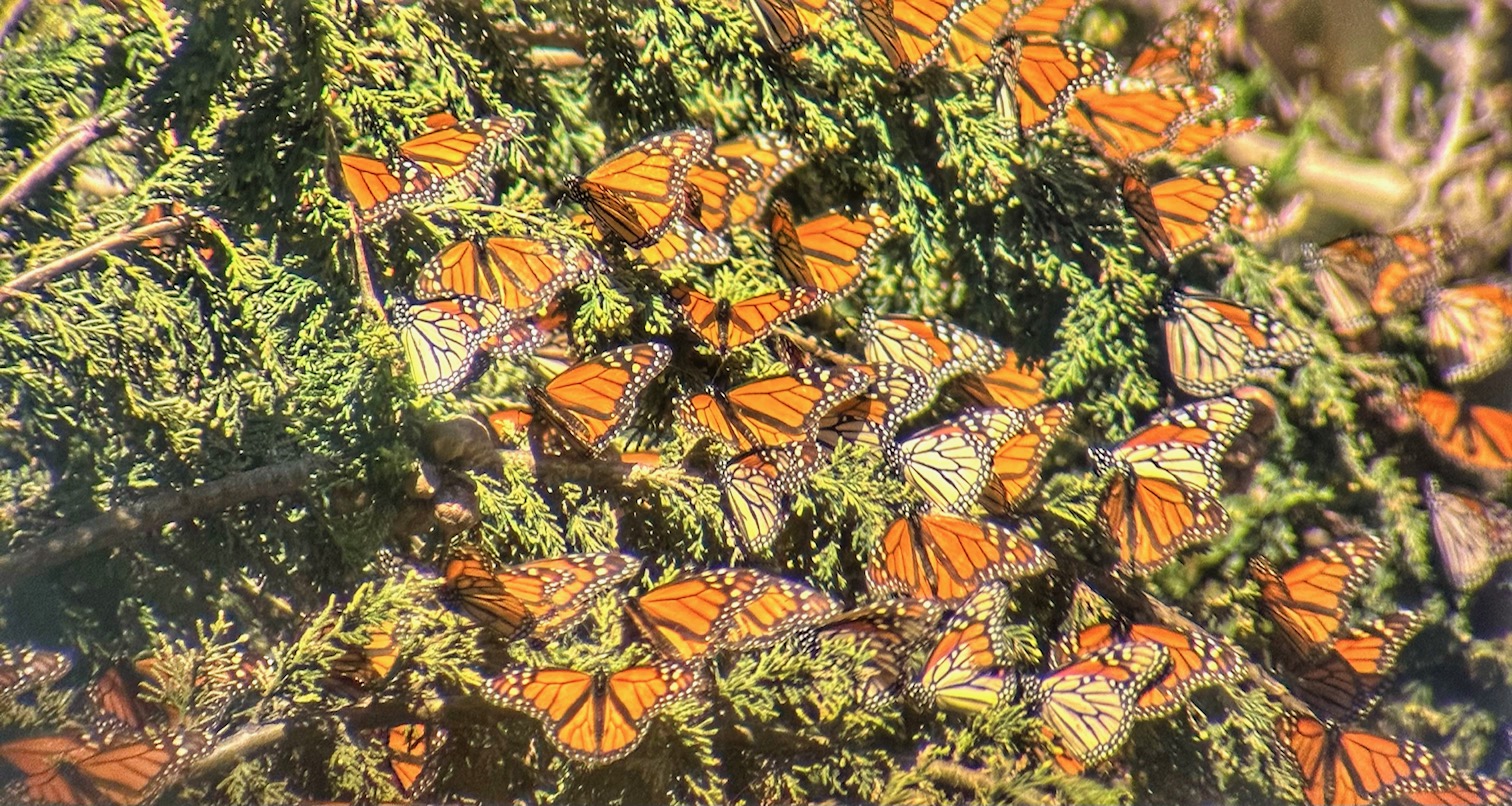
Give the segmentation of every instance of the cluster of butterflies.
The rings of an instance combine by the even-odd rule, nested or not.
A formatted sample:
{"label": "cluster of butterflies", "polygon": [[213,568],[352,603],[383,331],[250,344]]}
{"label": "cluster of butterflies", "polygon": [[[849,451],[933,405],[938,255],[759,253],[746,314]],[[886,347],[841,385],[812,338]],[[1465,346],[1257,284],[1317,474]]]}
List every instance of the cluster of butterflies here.
{"label": "cluster of butterflies", "polygon": [[[1368,233],[1345,237],[1317,247],[1305,247],[1305,257],[1329,323],[1347,349],[1365,353],[1381,347],[1381,321],[1421,312],[1430,355],[1449,391],[1408,386],[1390,392],[1389,407],[1405,412],[1416,423],[1430,447],[1473,483],[1487,491],[1501,490],[1512,471],[1512,411],[1474,402],[1488,390],[1495,394],[1495,379],[1512,355],[1512,282],[1505,277],[1475,278],[1453,283],[1456,239],[1446,227],[1428,226],[1385,234]],[[1444,491],[1435,477],[1423,478],[1423,497],[1431,518],[1436,543],[1449,580],[1462,593],[1470,593],[1492,576],[1497,564],[1512,557],[1512,514],[1505,505],[1468,491]]]}
{"label": "cluster of butterflies", "polygon": [[[109,666],[89,683],[80,699],[83,712],[73,725],[62,730],[0,742],[0,760],[24,776],[0,790],[0,800],[9,803],[61,804],[65,806],[130,805],[148,802],[179,781],[181,774],[213,748],[212,737],[187,725],[180,710],[165,696],[171,679],[193,662],[188,655],[166,655],[141,659],[134,664]],[[74,667],[70,656],[59,651],[0,647],[0,698],[13,699],[62,679]],[[195,666],[194,687],[214,690],[214,696],[199,698],[200,704],[213,708],[227,706],[233,698],[249,690],[261,660],[249,656],[213,670]],[[144,689],[156,693],[157,698],[139,696]]]}
{"label": "cluster of butterflies", "polygon": [[[1046,398],[1044,367],[981,335],[934,318],[866,313],[858,328],[859,356],[819,349],[783,327],[857,292],[892,223],[876,205],[799,222],[775,190],[806,158],[782,133],[760,132],[723,141],[694,127],[650,135],[564,183],[564,197],[582,206],[578,238],[483,236],[449,243],[420,269],[410,295],[394,305],[392,320],[421,393],[452,393],[479,375],[492,357],[529,358],[549,379],[528,391],[530,406],[492,412],[488,419],[503,442],[526,436],[539,455],[657,465],[659,454],[616,449],[648,389],[674,362],[673,341],[651,341],[575,356],[561,293],[629,266],[719,265],[729,257],[735,228],[763,230],[780,288],[739,300],[718,299],[686,281],[665,284],[666,300],[706,354],[765,347],[779,358],[779,374],[681,393],[674,410],[680,432],[715,447],[728,531],[743,553],[760,557],[778,552],[795,495],[844,443],[874,447],[920,501],[885,527],[864,572],[871,603],[849,608],[806,584],[745,567],[685,573],[622,600],[624,612],[656,659],[613,672],[523,665],[501,669],[482,689],[492,703],[537,717],[554,747],[579,763],[603,764],[632,753],[662,710],[710,691],[709,658],[789,642],[849,642],[857,646],[856,692],[869,705],[898,700],[970,714],[1017,702],[1037,713],[1051,757],[1071,773],[1112,758],[1137,720],[1167,716],[1200,688],[1235,684],[1257,668],[1241,649],[1190,624],[1116,621],[1066,627],[1037,671],[1017,660],[1038,653],[1011,640],[1006,620],[1014,582],[1054,571],[1060,558],[1036,541],[1035,503],[1047,457],[1072,426],[1074,406]],[[1150,181],[1160,162],[1178,167],[1264,120],[1221,116],[1228,96],[1213,84],[1213,51],[1228,14],[1209,6],[1175,17],[1128,62],[1062,35],[1086,0],[856,0],[857,18],[904,80],[937,66],[956,72],[991,71],[999,109],[1028,137],[1063,122],[1104,158],[1149,255],[1167,265],[1205,246],[1224,230],[1263,234],[1268,216],[1253,201],[1266,176],[1256,167],[1211,167]],[[1125,578],[1150,574],[1229,528],[1220,494],[1275,413],[1266,393],[1244,383],[1303,364],[1313,352],[1308,336],[1273,313],[1189,288],[1171,287],[1156,310],[1171,385],[1195,401],[1159,412],[1127,439],[1088,452],[1107,485],[1096,506],[1113,568]],[[1277,726],[1279,744],[1299,766],[1308,804],[1506,804],[1512,783],[1459,772],[1424,747],[1352,728],[1385,696],[1395,658],[1423,623],[1408,611],[1352,626],[1348,601],[1386,551],[1376,538],[1355,537],[1324,547],[1280,572],[1258,557],[1249,567],[1277,636],[1273,655],[1293,697]],[[1339,240],[1308,253],[1331,322],[1343,337],[1360,338],[1377,317],[1424,306],[1433,351],[1448,384],[1480,380],[1505,362],[1512,345],[1508,286],[1499,282],[1446,287],[1444,235],[1431,231]],[[117,729],[30,737],[0,745],[0,758],[23,773],[14,797],[27,802],[132,804],[149,800],[211,744],[167,710],[148,708],[121,671],[92,683],[90,701]],[[462,549],[442,569],[439,598],[500,640],[556,641],[578,626],[596,600],[642,576],[642,561],[622,552],[570,555],[503,567]],[[485,188],[501,151],[525,129],[520,119],[434,117],[388,159],[342,154],[341,171],[360,224],[374,227],[426,205]],[[1442,491],[1430,480],[1424,493],[1448,578],[1464,592],[1482,584],[1512,551],[1512,512],[1488,499]],[[1512,415],[1428,389],[1402,396],[1446,457],[1469,469],[1512,471]],[[426,791],[446,730],[434,723],[403,723],[385,733],[396,785],[407,797]],[[770,44],[784,54],[805,46],[835,9],[816,0],[750,0]],[[401,622],[373,629],[334,664],[333,683],[367,688],[394,672]],[[67,671],[66,657],[38,651],[0,655],[0,697],[49,683]],[[900,435],[905,424],[943,400],[965,404],[938,421]]]}

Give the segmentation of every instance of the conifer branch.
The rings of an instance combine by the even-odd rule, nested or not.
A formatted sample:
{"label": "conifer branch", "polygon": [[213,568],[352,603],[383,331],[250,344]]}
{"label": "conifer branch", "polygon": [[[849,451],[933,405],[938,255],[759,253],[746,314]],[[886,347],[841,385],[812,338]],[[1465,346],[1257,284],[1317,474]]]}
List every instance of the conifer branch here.
{"label": "conifer branch", "polygon": [[95,242],[48,263],[22,273],[0,287],[0,304],[42,284],[46,283],[67,272],[85,265],[100,254],[185,229],[191,220],[186,214],[164,218]]}
{"label": "conifer branch", "polygon": [[119,506],[82,524],[61,529],[0,559],[0,586],[9,585],[23,578],[34,576],[84,554],[115,547],[149,536],[168,523],[214,514],[253,500],[283,496],[304,489],[315,474],[329,466],[329,459],[308,457],[289,462],[257,468],[198,485],[187,490],[171,491],[143,501]]}
{"label": "conifer branch", "polygon": [[69,164],[86,148],[100,138],[114,134],[121,124],[121,115],[117,113],[109,116],[92,118],[76,125],[36,163],[24,172],[0,195],[0,212],[7,210],[25,198]]}

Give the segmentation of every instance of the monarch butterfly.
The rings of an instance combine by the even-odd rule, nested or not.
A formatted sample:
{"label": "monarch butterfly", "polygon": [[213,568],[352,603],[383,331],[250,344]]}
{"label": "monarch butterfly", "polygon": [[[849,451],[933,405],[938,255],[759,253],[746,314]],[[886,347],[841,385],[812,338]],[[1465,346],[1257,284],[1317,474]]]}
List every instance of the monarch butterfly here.
{"label": "monarch butterfly", "polygon": [[1429,343],[1443,379],[1446,383],[1456,384],[1480,380],[1506,363],[1512,356],[1512,282],[1502,281],[1459,286],[1437,290],[1429,295],[1425,316]]}
{"label": "monarch butterfly", "polygon": [[1040,573],[1050,566],[1050,557],[1018,528],[941,513],[927,513],[901,517],[888,525],[866,568],[868,587],[874,594],[939,600],[947,603],[962,601],[983,584],[992,579],[1013,580]]}
{"label": "monarch butterfly", "polygon": [[1408,741],[1330,726],[1311,718],[1284,712],[1276,724],[1281,743],[1298,767],[1302,777],[1304,801],[1311,806],[1354,806],[1377,803],[1398,795],[1442,787],[1457,777],[1452,769],[1421,745]]}
{"label": "monarch butterfly", "polygon": [[1240,651],[1204,631],[1177,631],[1157,624],[1132,624],[1122,631],[1110,624],[1098,624],[1082,630],[1071,641],[1066,653],[1075,658],[1121,643],[1145,644],[1165,648],[1172,664],[1166,674],[1139,694],[1132,712],[1135,719],[1153,719],[1175,712],[1194,690],[1239,679],[1245,672],[1245,660]]}
{"label": "monarch butterfly", "polygon": [[1402,649],[1427,622],[1423,613],[1402,611],[1374,620],[1361,627],[1348,629],[1310,661],[1292,661],[1289,670],[1293,691],[1323,719],[1338,722],[1355,722],[1369,712],[1383,695],[1397,657]]}
{"label": "monarch butterfly", "polygon": [[27,776],[10,794],[19,796],[23,802],[86,806],[102,803],[126,806],[148,802],[170,785],[187,766],[208,751],[209,743],[205,735],[195,732],[176,732],[151,736],[109,735],[96,740],[78,733],[38,736],[0,744],[0,757]]}
{"label": "monarch butterfly", "polygon": [[1263,117],[1223,119],[1186,123],[1177,130],[1166,151],[1169,156],[1187,160],[1195,160],[1227,140],[1262,128],[1268,121]]}
{"label": "monarch butterfly", "polygon": [[964,14],[951,32],[946,53],[946,63],[952,70],[969,71],[989,63],[995,44],[1007,34],[1038,36],[1058,35],[1067,22],[1078,16],[1091,0],[1041,0],[1037,2],[1018,0],[986,0]]}
{"label": "monarch butterfly", "polygon": [[691,431],[714,438],[737,452],[745,452],[762,447],[773,447],[809,440],[827,414],[862,391],[868,380],[866,375],[849,367],[798,370],[790,374],[740,384],[722,393],[699,393],[683,400],[678,409],[679,421]]}
{"label": "monarch butterfly", "polygon": [[772,203],[770,230],[775,265],[785,278],[795,285],[815,288],[839,296],[847,294],[859,284],[876,248],[891,235],[891,225],[887,216],[875,206],[859,219],[833,212],[795,226],[790,205],[784,199]]}
{"label": "monarch butterfly", "polygon": [[889,62],[900,78],[909,79],[939,61],[946,47],[949,33],[959,18],[976,4],[966,0],[859,0],[857,9],[862,27],[882,49]]}
{"label": "monarch butterfly", "polygon": [[1304,250],[1304,257],[1324,302],[1324,308],[1336,333],[1345,338],[1358,338],[1373,325],[1373,316],[1388,316],[1403,307],[1413,308],[1422,305],[1429,290],[1445,281],[1452,271],[1446,257],[1455,250],[1456,240],[1452,231],[1443,226],[1427,226],[1388,234],[1364,233],[1337,239],[1321,246]]}
{"label": "monarch butterfly", "polygon": [[971,401],[983,406],[1004,406],[1022,409],[1027,409],[1045,400],[1043,388],[1045,376],[1039,362],[1024,360],[1011,348],[998,348],[1001,359],[994,367],[978,372],[968,373],[956,381],[956,389]]}
{"label": "monarch butterfly", "polygon": [[399,215],[404,208],[437,200],[450,189],[460,187],[471,189],[486,169],[497,146],[512,139],[523,130],[523,121],[512,118],[481,118],[459,123],[451,115],[439,114],[426,119],[431,130],[399,146],[399,154],[387,163],[365,155],[343,154],[340,159],[344,183],[363,223],[378,224]]}
{"label": "monarch butterfly", "polygon": [[422,394],[438,394],[455,390],[471,379],[481,370],[477,361],[485,345],[496,339],[508,323],[501,309],[484,300],[466,296],[417,304],[397,303],[390,320],[397,333],[411,374]]}
{"label": "monarch butterfly", "polygon": [[900,315],[877,316],[868,309],[861,326],[864,342],[863,352],[865,361],[872,365],[898,364],[923,372],[933,389],[959,375],[970,372],[984,372],[999,364],[1002,358],[1001,348],[988,339],[952,324],[916,316]]}
{"label": "monarch butterfly", "polygon": [[607,270],[607,266],[596,253],[571,240],[546,240],[524,237],[490,237],[481,243],[471,240],[460,241],[449,245],[425,264],[416,280],[416,293],[420,299],[430,300],[453,296],[476,297],[497,304],[511,317],[526,314],[550,301],[561,291]]}
{"label": "monarch butterfly", "polygon": [[1274,366],[1298,366],[1312,354],[1312,342],[1306,335],[1265,311],[1206,294],[1173,288],[1162,303],[1160,310],[1162,329],[1170,372],[1177,388],[1192,396],[1209,397],[1229,393],[1244,381],[1248,373]]}
{"label": "monarch butterfly", "polygon": [[133,669],[112,665],[90,682],[86,691],[89,702],[96,715],[107,729],[121,729],[141,733],[153,722],[159,720],[165,716],[162,707],[139,698],[137,691],[142,679]]}
{"label": "monarch butterfly", "polygon": [[1396,801],[1409,806],[1505,806],[1512,801],[1512,781],[1481,776],[1460,774],[1449,780],[1436,782],[1423,788],[1401,794]]}
{"label": "monarch butterfly", "polygon": [[1208,244],[1217,235],[1219,227],[1227,223],[1229,213],[1234,206],[1248,203],[1269,177],[1263,169],[1249,166],[1241,168],[1219,167],[1203,169],[1189,176],[1180,176],[1148,186],[1136,171],[1125,172],[1122,188],[1123,204],[1138,225],[1142,243],[1149,253],[1166,264],[1172,263]]}
{"label": "monarch butterfly", "polygon": [[674,219],[689,213],[689,192],[686,182],[690,168],[710,156],[713,140],[709,132],[698,129],[682,129],[651,136],[615,154],[584,176],[569,177],[565,186],[568,198],[581,204],[604,236],[617,238],[631,248],[642,249],[656,242]]}
{"label": "monarch butterfly", "polygon": [[851,368],[870,377],[866,390],[856,398],[834,409],[820,422],[816,435],[817,442],[832,450],[843,440],[881,449],[885,441],[892,440],[901,423],[919,412],[931,399],[928,383],[923,373],[905,366],[890,364],[875,368],[859,366]]}
{"label": "monarch butterfly", "polygon": [[17,648],[0,645],[0,698],[13,698],[27,691],[49,685],[68,673],[72,667],[72,658],[63,652],[25,647]]}
{"label": "monarch butterfly", "polygon": [[1415,418],[1419,421],[1434,448],[1452,462],[1472,471],[1500,475],[1512,470],[1512,413],[1497,408],[1469,404],[1453,395],[1438,391],[1408,388],[1403,390],[1402,398]]}
{"label": "monarch butterfly", "polygon": [[1033,494],[1038,488],[1045,458],[1067,421],[1069,413],[1065,406],[1058,404],[1042,404],[1023,412],[1024,426],[1004,440],[993,453],[990,467],[979,502],[993,514],[1005,514],[1017,508]]}
{"label": "monarch butterfly", "polygon": [[997,705],[1009,680],[1003,666],[1007,639],[1001,614],[1009,598],[1008,586],[998,580],[983,585],[973,592],[946,624],[942,634],[927,658],[913,689],[916,698],[944,709],[964,713],[980,713]]}
{"label": "monarch butterfly", "polygon": [[493,117],[479,118],[460,122],[449,113],[435,113],[426,118],[427,132],[400,144],[398,151],[403,158],[411,161],[438,178],[449,180],[463,173],[485,167],[492,160],[494,147],[511,140],[524,130],[523,119]]}
{"label": "monarch butterfly", "polygon": [[1118,543],[1121,567],[1133,573],[1146,573],[1162,567],[1186,547],[1222,533],[1228,527],[1228,516],[1216,497],[1221,480],[1219,465],[1223,454],[1254,417],[1255,405],[1233,397],[1222,397],[1163,412],[1115,448],[1093,447],[1090,452],[1100,471],[1113,474],[1113,480],[1099,508],[1099,521],[1104,531]]}
{"label": "monarch butterfly", "polygon": [[444,744],[448,735],[444,729],[422,723],[409,723],[392,726],[387,732],[386,743],[389,755],[388,763],[396,786],[406,799],[422,795],[430,789],[436,776],[436,768],[432,760],[435,754]]}
{"label": "monarch butterfly", "polygon": [[626,346],[605,351],[570,367],[539,389],[527,390],[538,411],[544,414],[591,454],[597,455],[610,440],[625,426],[641,395],[649,385],[669,364],[673,352],[666,345],[654,342]]}
{"label": "monarch butterfly", "polygon": [[1038,35],[1014,35],[1001,39],[988,64],[997,77],[996,104],[999,114],[1005,117],[1012,116],[1021,132],[1032,133],[1042,130],[1057,121],[1078,90],[1103,82],[1114,75],[1114,62],[1110,54],[1083,43]]}
{"label": "monarch butterfly", "polygon": [[836,614],[821,621],[816,630],[818,640],[848,641],[870,651],[872,656],[858,668],[858,689],[863,704],[875,704],[895,695],[905,674],[904,665],[909,655],[926,640],[941,611],[939,604],[934,601],[909,599],[896,602],[868,605]]}
{"label": "monarch butterfly", "polygon": [[478,554],[467,549],[454,553],[446,568],[446,589],[478,621],[507,637],[519,636],[527,626],[533,639],[548,640],[577,625],[588,615],[588,606],[603,592],[622,583],[639,572],[642,560],[631,555],[615,552],[564,555],[490,569]]}
{"label": "monarch butterfly", "polygon": [[1231,22],[1229,10],[1219,5],[1208,5],[1201,8],[1180,14],[1167,21],[1148,41],[1132,59],[1125,73],[1130,77],[1150,80],[1160,84],[1179,84],[1209,81],[1215,69],[1214,53],[1219,35]]}
{"label": "monarch butterfly", "polygon": [[1040,678],[1022,677],[1030,699],[1038,708],[1040,718],[1051,735],[1079,765],[1089,765],[1101,762],[1113,754],[1127,738],[1139,696],[1159,679],[1169,665],[1169,653],[1164,646],[1148,643],[1133,644],[1121,643],[1088,653],[1069,665]]}
{"label": "monarch butterfly", "polygon": [[670,294],[683,318],[699,337],[719,352],[724,353],[765,337],[775,327],[811,312],[829,301],[830,295],[815,288],[801,287],[757,295],[735,302],[714,299],[686,285],[678,284],[671,287]]}
{"label": "monarch butterfly", "polygon": [[702,227],[712,232],[726,232],[732,224],[732,211],[737,202],[748,195],[752,187],[762,179],[762,166],[753,158],[746,156],[728,156],[716,150],[702,163],[696,164],[689,169],[687,180],[689,186],[699,191],[700,208],[698,217]]}
{"label": "monarch butterfly", "polygon": [[787,497],[818,467],[819,453],[816,443],[807,442],[753,451],[733,459],[724,466],[721,479],[728,526],[738,545],[749,554],[766,554],[787,519]]}
{"label": "monarch butterfly", "polygon": [[1259,583],[1262,608],[1277,626],[1278,635],[1295,659],[1312,658],[1320,646],[1339,633],[1347,616],[1346,604],[1381,560],[1385,548],[1378,538],[1367,535],[1340,541],[1306,554],[1281,574],[1263,557],[1251,557],[1248,566],[1249,575]]}
{"label": "monarch butterfly", "polygon": [[804,46],[809,38],[809,31],[793,0],[750,0],[757,21],[768,43],[780,53],[789,53]]}
{"label": "monarch butterfly", "polygon": [[1182,127],[1204,114],[1226,105],[1228,97],[1220,88],[1209,86],[1159,86],[1145,81],[1127,79],[1081,89],[1066,110],[1066,119],[1071,126],[1089,139],[1109,162],[1124,164],[1147,157],[1168,147]]}
{"label": "monarch butterfly", "polygon": [[657,661],[647,665],[630,667],[607,675],[562,668],[512,668],[489,680],[484,695],[492,702],[505,708],[527,712],[544,723],[548,739],[565,755],[578,762],[592,765],[603,764],[626,756],[642,741],[647,722],[668,706],[699,691],[703,681],[693,669],[673,662]]}
{"label": "monarch butterfly", "polygon": [[734,194],[729,203],[729,226],[742,226],[758,219],[765,212],[773,190],[789,173],[804,164],[806,156],[790,142],[786,136],[776,132],[758,132],[737,137],[720,144],[714,148],[714,156],[734,160],[746,160],[758,167],[758,174],[747,186],[744,193]]}
{"label": "monarch butterfly", "polygon": [[1493,501],[1440,490],[1435,479],[1427,479],[1424,483],[1424,498],[1426,502],[1434,539],[1446,575],[1457,591],[1468,594],[1489,580],[1498,564],[1512,557],[1512,509]]}
{"label": "monarch butterfly", "polygon": [[905,479],[936,508],[950,512],[966,511],[975,504],[986,485],[995,453],[1009,436],[1022,431],[1025,425],[1025,414],[1015,409],[1000,408],[996,409],[969,409],[934,426],[923,429],[898,442],[890,453]]}
{"label": "monarch butterfly", "polygon": [[341,689],[370,687],[388,677],[399,657],[399,651],[395,636],[398,627],[397,623],[390,621],[370,627],[362,645],[349,645],[343,653],[331,662],[329,682]]}
{"label": "monarch butterfly", "polygon": [[638,251],[640,259],[661,271],[685,264],[712,265],[722,263],[730,257],[730,241],[723,233],[701,229],[687,218],[674,218],[658,241]]}
{"label": "monarch butterfly", "polygon": [[736,650],[770,645],[795,629],[811,626],[836,610],[835,602],[827,596],[803,584],[751,569],[710,570],[681,576],[626,602],[627,613],[647,640],[664,656],[689,661],[716,650]]}

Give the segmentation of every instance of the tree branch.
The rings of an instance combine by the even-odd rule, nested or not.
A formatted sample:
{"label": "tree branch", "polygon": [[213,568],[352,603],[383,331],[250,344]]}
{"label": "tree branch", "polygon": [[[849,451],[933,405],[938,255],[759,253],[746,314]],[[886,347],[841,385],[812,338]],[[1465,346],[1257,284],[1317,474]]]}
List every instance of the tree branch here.
{"label": "tree branch", "polygon": [[12,0],[0,13],[0,43],[5,40],[28,8],[30,4],[29,0]]}
{"label": "tree branch", "polygon": [[[1416,193],[1412,179],[1397,166],[1377,161],[1361,160],[1309,144],[1303,146],[1297,165],[1296,181],[1315,193],[1315,205],[1382,229],[1401,226],[1403,214],[1412,202]],[[1284,137],[1261,132],[1238,138],[1225,147],[1225,154],[1240,163],[1274,166],[1288,147]]]}
{"label": "tree branch", "polygon": [[37,286],[50,281],[62,274],[86,264],[102,252],[107,252],[152,238],[184,229],[189,223],[189,217],[181,215],[162,219],[95,242],[51,262],[22,273],[0,287],[0,304]]}
{"label": "tree branch", "polygon": [[121,122],[119,113],[108,117],[91,118],[76,125],[41,159],[15,180],[0,196],[0,212],[3,212],[31,194],[40,185],[50,180],[82,151],[97,140],[114,133],[119,127]]}
{"label": "tree branch", "polygon": [[146,538],[168,523],[214,514],[253,500],[277,497],[303,489],[315,473],[329,466],[329,459],[308,457],[298,460],[254,469],[201,484],[186,490],[168,492],[143,501],[119,506],[82,524],[61,529],[0,558],[0,586],[7,586],[22,578],[31,577],[85,554],[126,544],[136,539]]}

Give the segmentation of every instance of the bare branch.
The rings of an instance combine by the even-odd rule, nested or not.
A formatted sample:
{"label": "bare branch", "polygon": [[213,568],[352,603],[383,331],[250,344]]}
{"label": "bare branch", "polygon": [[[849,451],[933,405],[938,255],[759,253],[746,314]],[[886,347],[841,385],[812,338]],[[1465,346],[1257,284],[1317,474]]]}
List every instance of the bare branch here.
{"label": "bare branch", "polygon": [[84,554],[124,545],[134,540],[147,538],[169,523],[214,514],[254,500],[278,497],[303,490],[317,472],[329,466],[329,459],[308,457],[299,460],[258,468],[204,483],[186,490],[168,492],[143,501],[119,506],[82,524],[61,529],[0,558],[0,587],[24,578],[34,576]]}
{"label": "bare branch", "polygon": [[161,219],[150,224],[129,230],[93,243],[51,262],[24,272],[0,287],[0,304],[63,274],[86,264],[100,254],[184,229],[189,225],[190,217],[181,215]]}
{"label": "bare branch", "polygon": [[120,126],[120,115],[114,115],[109,117],[88,119],[76,125],[40,160],[19,176],[0,196],[0,212],[7,210],[35,191],[38,186],[49,181],[81,152],[97,140],[114,133]]}
{"label": "bare branch", "polygon": [[30,4],[29,0],[12,0],[0,13],[0,43],[5,40],[28,8]]}

